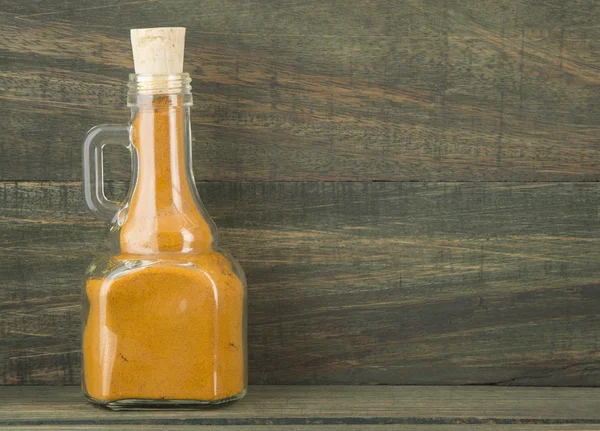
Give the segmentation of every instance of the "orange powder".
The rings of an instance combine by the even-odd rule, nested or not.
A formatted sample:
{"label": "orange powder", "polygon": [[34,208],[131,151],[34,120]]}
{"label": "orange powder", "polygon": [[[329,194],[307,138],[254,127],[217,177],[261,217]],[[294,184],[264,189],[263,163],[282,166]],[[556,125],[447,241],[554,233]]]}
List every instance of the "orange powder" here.
{"label": "orange powder", "polygon": [[133,124],[132,141],[138,153],[139,175],[126,220],[120,231],[120,254],[114,257],[103,278],[88,280],[86,287],[89,309],[83,337],[84,375],[85,389],[91,398],[101,401],[132,399],[215,401],[232,397],[242,392],[246,386],[244,324],[243,320],[245,293],[243,282],[236,275],[228,258],[212,248],[211,228],[203,211],[198,207],[186,176],[186,164],[182,110],[178,99],[166,96],[153,100],[153,109],[140,109]]}

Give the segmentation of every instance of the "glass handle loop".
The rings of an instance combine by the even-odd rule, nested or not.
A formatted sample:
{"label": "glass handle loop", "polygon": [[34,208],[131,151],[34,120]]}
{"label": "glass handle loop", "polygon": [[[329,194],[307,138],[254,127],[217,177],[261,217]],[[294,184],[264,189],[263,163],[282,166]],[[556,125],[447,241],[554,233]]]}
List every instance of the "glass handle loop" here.
{"label": "glass handle loop", "polygon": [[99,219],[103,221],[111,222],[121,207],[120,203],[107,199],[104,190],[103,155],[103,149],[105,145],[116,144],[121,145],[128,149],[132,156],[132,164],[135,168],[137,160],[133,147],[130,142],[130,130],[129,126],[121,125],[98,125],[89,130],[85,137],[83,144],[83,189],[86,204],[92,213]]}

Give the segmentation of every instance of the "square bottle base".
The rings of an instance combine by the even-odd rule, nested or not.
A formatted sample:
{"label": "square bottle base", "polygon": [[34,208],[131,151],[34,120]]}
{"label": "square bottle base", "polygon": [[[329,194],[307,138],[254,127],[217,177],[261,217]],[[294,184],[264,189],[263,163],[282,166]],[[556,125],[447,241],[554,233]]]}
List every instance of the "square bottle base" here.
{"label": "square bottle base", "polygon": [[248,390],[244,389],[243,391],[233,396],[216,400],[211,400],[207,401],[199,400],[155,399],[127,399],[113,400],[109,401],[96,399],[84,393],[85,398],[91,403],[105,407],[112,410],[140,410],[163,409],[192,409],[222,405],[242,399]]}

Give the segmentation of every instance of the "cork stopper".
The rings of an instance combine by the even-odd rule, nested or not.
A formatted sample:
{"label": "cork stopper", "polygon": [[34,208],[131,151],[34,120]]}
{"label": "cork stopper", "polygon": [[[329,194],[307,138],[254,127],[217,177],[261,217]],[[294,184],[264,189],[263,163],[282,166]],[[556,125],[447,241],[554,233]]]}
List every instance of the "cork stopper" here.
{"label": "cork stopper", "polygon": [[185,28],[181,27],[166,27],[162,28],[131,29],[131,40],[134,60],[135,74],[142,74],[165,75],[168,74],[179,74],[183,72],[184,43],[185,43]]}

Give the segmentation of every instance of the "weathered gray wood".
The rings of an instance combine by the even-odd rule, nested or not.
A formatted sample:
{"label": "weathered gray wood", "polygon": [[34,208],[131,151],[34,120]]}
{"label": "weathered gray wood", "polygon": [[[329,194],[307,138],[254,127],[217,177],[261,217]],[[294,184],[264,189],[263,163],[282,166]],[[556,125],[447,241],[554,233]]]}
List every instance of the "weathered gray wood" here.
{"label": "weathered gray wood", "polygon": [[[600,385],[600,250],[599,231],[600,183],[463,184],[455,183],[198,183],[202,197],[221,230],[223,243],[241,262],[247,272],[249,288],[250,381],[254,383],[329,383],[572,385]],[[108,227],[96,221],[84,210],[79,183],[0,183],[0,384],[73,384],[79,381],[79,291],[83,270],[106,244]],[[114,183],[113,192],[124,193],[123,184]]]}
{"label": "weathered gray wood", "polygon": [[[583,431],[600,430],[600,425],[587,424],[562,424],[558,425],[552,424],[530,424],[526,425],[518,424],[508,424],[469,425],[461,424],[456,426],[448,425],[436,425],[424,424],[408,425],[404,424],[384,425],[321,425],[317,424],[305,425],[275,425],[268,428],[284,431],[333,431],[388,431],[392,430],[405,431],[448,431],[450,427],[468,431]],[[11,426],[8,431],[39,431],[48,430],[55,431],[59,430],[76,431],[100,430],[115,431],[114,425],[89,425],[81,426],[61,425],[58,429],[55,425],[49,426],[41,425],[39,426]],[[205,426],[197,425],[192,429],[216,431],[262,431],[269,425],[227,425],[219,426],[209,425]],[[119,431],[163,431],[165,426],[143,425],[136,425],[129,424],[119,428]],[[190,431],[190,425],[176,426],[170,425],[168,431]]]}
{"label": "weathered gray wood", "polygon": [[4,401],[0,406],[0,425],[92,425],[207,425],[333,425],[337,424],[372,425],[382,424],[431,425],[470,424],[474,425],[551,424],[600,424],[600,388],[518,388],[496,387],[342,386],[263,386],[250,387],[246,399],[223,408],[203,410],[178,410],[115,412],[93,407],[84,401],[77,387],[1,387],[0,394]]}
{"label": "weathered gray wood", "polygon": [[[596,0],[492,1],[347,0],[342,2],[285,0],[229,2],[184,0],[115,2],[110,0],[0,2],[0,72],[2,136],[0,140],[0,180],[80,180],[80,141],[86,129],[98,123],[126,121],[125,82],[132,65],[127,29],[140,26],[187,25],[186,64],[195,79],[196,106],[194,114],[196,178],[208,180],[599,180],[600,137],[600,11]],[[125,161],[114,166],[124,180],[129,166]]]}

